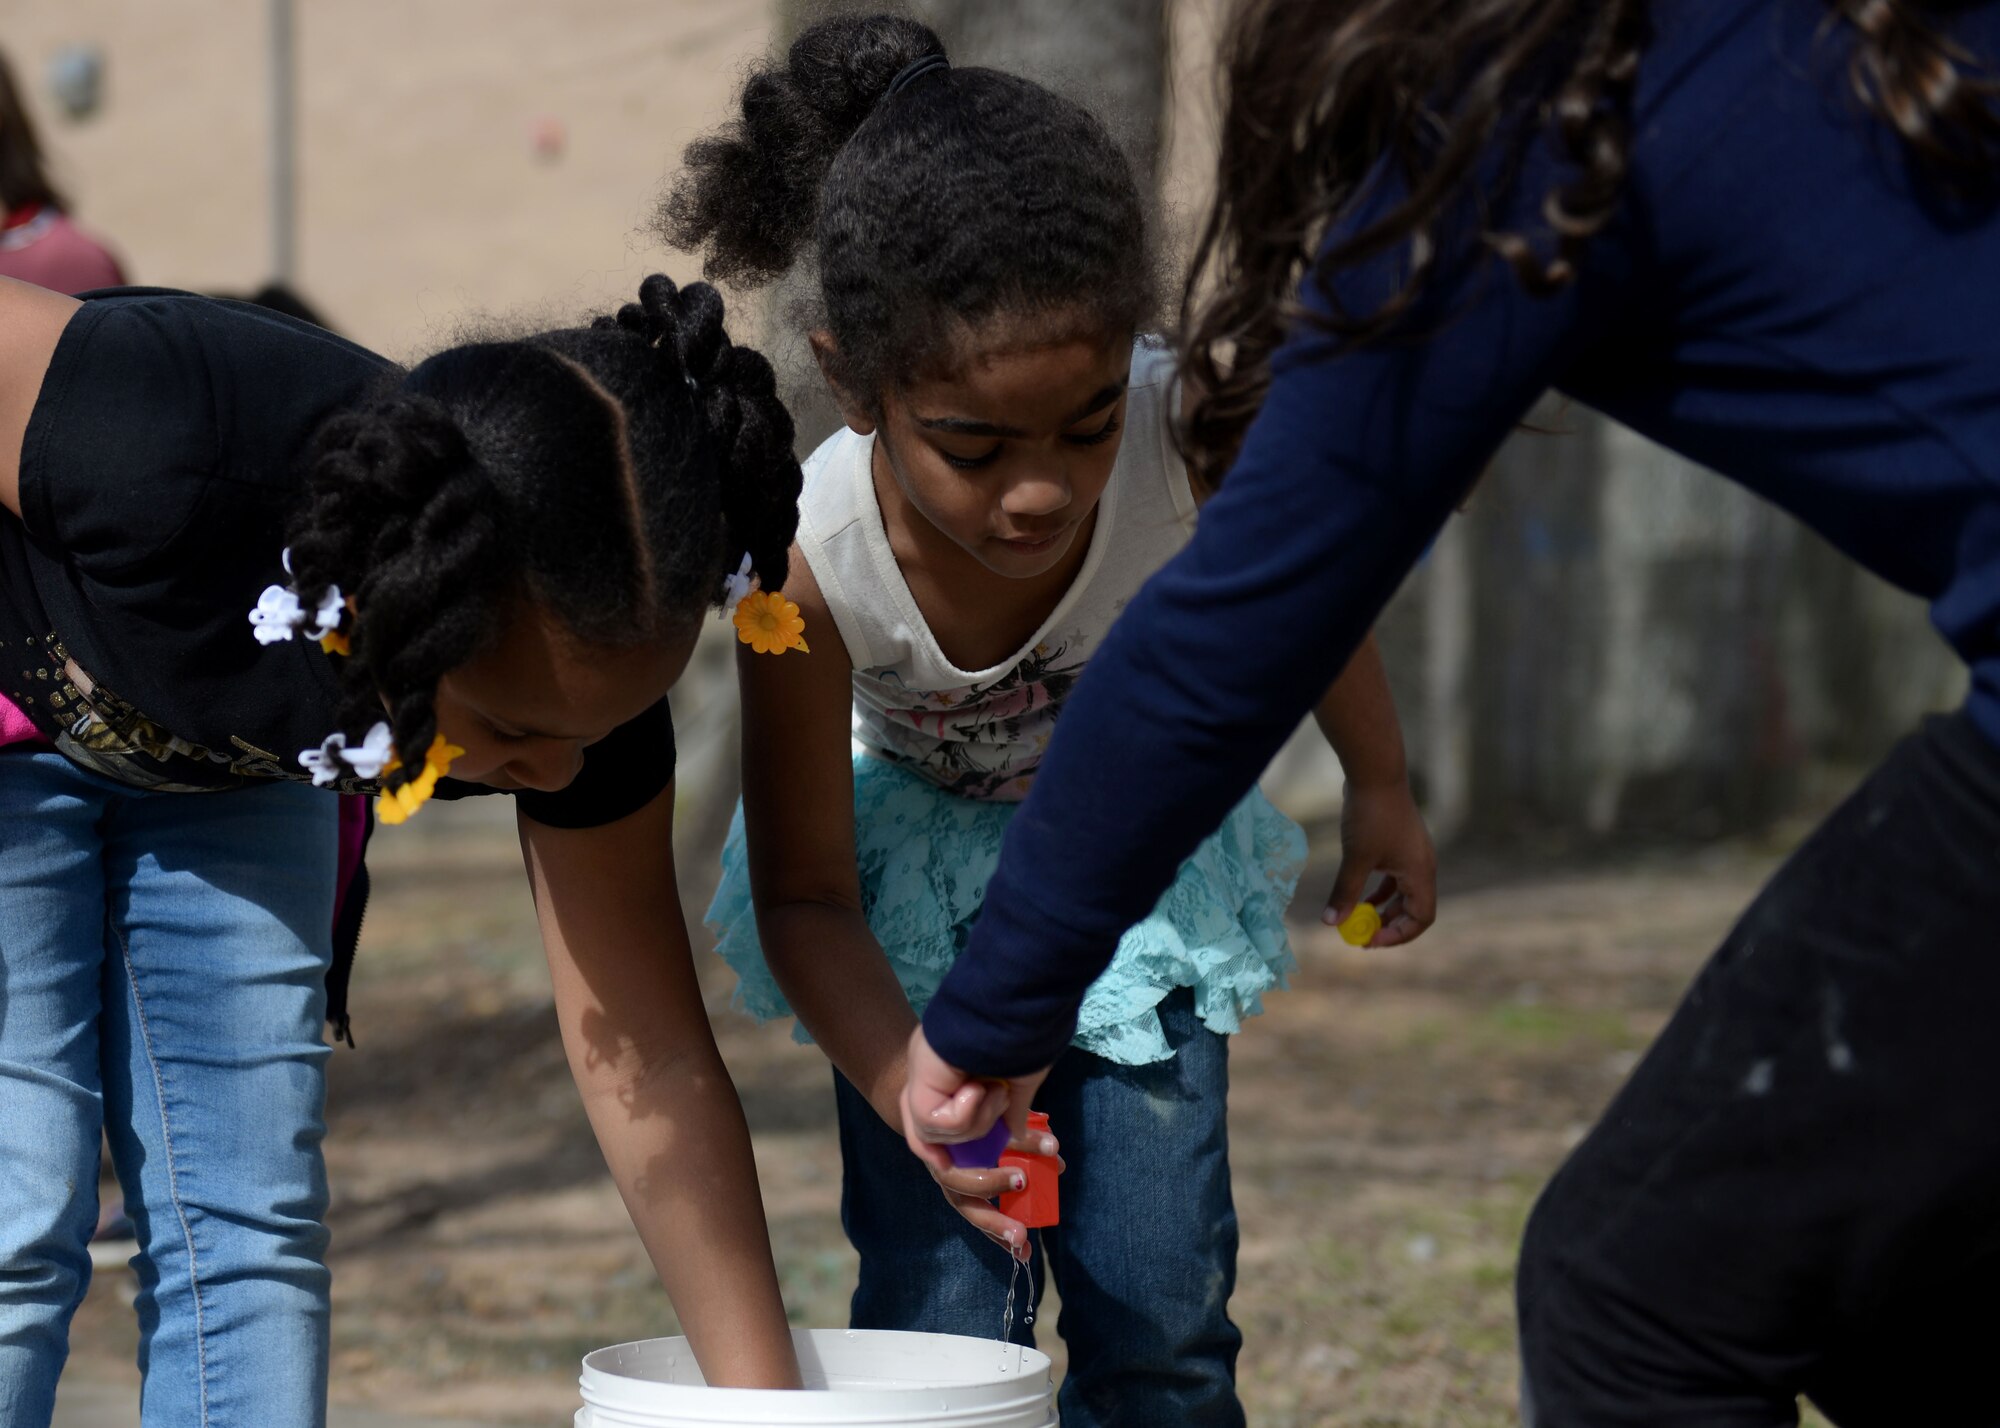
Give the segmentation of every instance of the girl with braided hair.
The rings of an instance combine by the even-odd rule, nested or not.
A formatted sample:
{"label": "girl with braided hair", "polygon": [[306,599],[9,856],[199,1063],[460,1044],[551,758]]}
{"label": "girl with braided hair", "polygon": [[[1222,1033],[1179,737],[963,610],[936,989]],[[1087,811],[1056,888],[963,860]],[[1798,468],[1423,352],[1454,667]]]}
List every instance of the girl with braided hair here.
{"label": "girl with braided hair", "polygon": [[[1228,93],[1216,197],[1185,311],[1193,464],[1223,483],[1191,545],[1132,601],[1070,707],[1000,860],[980,921],[912,1041],[904,1114],[919,1154],[1021,1113],[1123,929],[1254,777],[1363,633],[1501,440],[1546,387],[1569,393],[1786,508],[1877,574],[1922,597],[1972,675],[1963,709],[1925,722],[1789,860],[1745,913],[1607,1113],[1544,1192],[1527,1231],[1518,1279],[1525,1416],[1539,1428],[1774,1428],[1795,1423],[1802,1392],[1842,1426],[1996,1422],[1987,1356],[2000,1324],[1990,1286],[1999,1263],[2000,794],[2000,5],[1991,0],[1239,0],[1223,51]],[[1196,675],[1220,664],[1235,676],[1220,688]]]}
{"label": "girl with braided hair", "polygon": [[147,1424],[308,1425],[324,1421],[327,1330],[322,1018],[340,1020],[357,889],[335,950],[337,843],[360,844],[364,825],[340,826],[342,805],[401,822],[429,797],[512,791],[569,1061],[607,1162],[712,1383],[788,1387],[799,1382],[741,1112],[707,1026],[670,867],[674,741],[666,694],[687,662],[703,612],[763,584],[739,619],[779,606],[801,479],[768,363],[728,340],[717,293],[651,277],[633,304],[588,326],[450,348],[405,371],[320,329],[249,305],[157,290],[110,290],[80,302],[10,281],[0,291],[0,884],[0,1421],[48,1425],[70,1318],[87,1284],[100,1122],[108,1133],[137,1237]]}
{"label": "girl with braided hair", "polygon": [[[843,1154],[843,1226],[862,1257],[852,1325],[989,1335],[1019,1261],[1056,1281],[1069,1364],[1059,1403],[1065,1425],[1242,1423],[1233,1370],[1241,1335],[1228,1316],[1237,1242],[1226,1125],[1228,1043],[1292,966],[1284,919],[1304,857],[1302,832],[1255,793],[1218,812],[1163,897],[1133,915],[1039,1104],[1069,1150],[1061,1224],[1036,1228],[1008,1211],[1011,1169],[916,1165],[901,1149],[902,1047],[977,916],[985,882],[1056,723],[1125,599],[1188,539],[1198,499],[1168,432],[1177,397],[1167,349],[1141,337],[1155,287],[1138,190],[1124,156],[1089,112],[1023,77],[949,64],[935,34],[909,19],[875,15],[816,24],[746,82],[740,120],[693,145],[664,213],[671,238],[703,252],[709,274],[752,283],[776,275],[810,245],[824,310],[810,337],[846,423],[810,457],[791,587],[814,634],[808,655],[771,661],[743,655],[744,799],[708,919],[758,1018],[793,1014],[833,1061]],[[1321,723],[1350,780],[1342,864],[1327,916],[1343,921],[1375,872],[1392,878],[1377,946],[1410,940],[1430,922],[1435,860],[1406,778],[1399,730],[1379,660],[1371,649],[1322,689]],[[1021,1315],[1012,1336],[1032,1345],[1032,1316]]]}

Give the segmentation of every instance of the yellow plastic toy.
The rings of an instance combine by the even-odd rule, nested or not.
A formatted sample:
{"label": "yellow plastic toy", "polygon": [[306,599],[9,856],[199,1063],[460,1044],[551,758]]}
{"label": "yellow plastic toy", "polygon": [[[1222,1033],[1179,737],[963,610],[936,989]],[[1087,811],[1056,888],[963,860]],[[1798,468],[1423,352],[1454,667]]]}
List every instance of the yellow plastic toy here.
{"label": "yellow plastic toy", "polygon": [[1341,938],[1351,946],[1365,947],[1382,927],[1382,920],[1378,909],[1372,904],[1364,901],[1358,904],[1345,920],[1336,927]]}

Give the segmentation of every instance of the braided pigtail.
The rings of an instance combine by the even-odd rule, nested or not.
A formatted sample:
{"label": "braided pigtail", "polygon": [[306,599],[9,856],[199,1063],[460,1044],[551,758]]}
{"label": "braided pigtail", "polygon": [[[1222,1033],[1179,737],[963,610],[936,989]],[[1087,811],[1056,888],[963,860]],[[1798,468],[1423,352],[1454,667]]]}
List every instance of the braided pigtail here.
{"label": "braided pigtail", "polygon": [[432,698],[440,675],[475,655],[492,637],[491,609],[507,584],[508,563],[498,528],[493,490],[451,412],[438,400],[402,390],[329,419],[314,442],[305,505],[294,520],[290,546],[293,573],[303,602],[315,605],[329,586],[350,590],[359,616],[353,620],[341,673],[349,698],[342,723],[359,729],[379,719],[384,702],[401,767],[387,773],[383,782],[393,790],[420,774],[438,732]]}

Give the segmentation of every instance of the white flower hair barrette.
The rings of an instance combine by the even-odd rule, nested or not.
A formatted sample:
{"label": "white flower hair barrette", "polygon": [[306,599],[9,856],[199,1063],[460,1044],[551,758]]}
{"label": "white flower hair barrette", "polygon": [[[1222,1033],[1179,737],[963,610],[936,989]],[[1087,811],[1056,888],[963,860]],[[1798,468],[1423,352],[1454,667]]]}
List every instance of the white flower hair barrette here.
{"label": "white flower hair barrette", "polygon": [[336,732],[328,736],[318,748],[305,750],[299,754],[299,763],[312,773],[312,781],[317,786],[331,786],[347,773],[364,780],[376,779],[394,756],[391,726],[385,721],[379,721],[371,727],[360,745],[349,749],[345,733]]}
{"label": "white flower hair barrette", "polygon": [[[332,652],[345,653],[345,639],[338,633],[346,614],[345,599],[338,586],[330,583],[315,610],[307,612],[294,587],[272,584],[265,588],[248,617],[258,643],[266,645],[287,640],[302,631]],[[289,552],[286,548],[281,558],[286,574],[291,575]]]}
{"label": "white flower hair barrette", "polygon": [[747,552],[743,555],[737,571],[724,577],[724,612],[732,612],[756,589],[757,579],[754,573],[752,556]]}

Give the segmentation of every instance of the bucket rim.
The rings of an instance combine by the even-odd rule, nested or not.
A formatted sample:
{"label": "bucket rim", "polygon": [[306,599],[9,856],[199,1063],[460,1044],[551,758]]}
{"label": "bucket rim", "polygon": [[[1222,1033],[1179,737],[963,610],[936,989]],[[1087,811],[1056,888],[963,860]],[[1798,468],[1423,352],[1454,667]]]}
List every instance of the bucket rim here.
{"label": "bucket rim", "polygon": [[[967,1383],[901,1383],[892,1387],[840,1389],[845,1406],[891,1414],[905,1408],[920,1412],[910,1422],[945,1422],[934,1402],[920,1410],[912,1399],[948,1392],[960,1401],[944,1409],[946,1415],[964,1412],[985,1419],[994,1412],[1048,1402],[1053,1392],[1050,1357],[1040,1350],[972,1336],[893,1330],[793,1329],[793,1337],[803,1356],[821,1344],[835,1346],[871,1340],[896,1340],[913,1349],[928,1344],[936,1352],[948,1346],[956,1353],[1014,1349],[1009,1365],[988,1379]],[[685,1336],[659,1336],[600,1347],[584,1357],[578,1383],[586,1409],[647,1412],[652,1407],[631,1402],[630,1396],[672,1386],[676,1411],[686,1414],[721,1413],[715,1422],[811,1422],[807,1401],[796,1390],[723,1388],[699,1384],[664,1385],[658,1380],[636,1378],[611,1367],[621,1355],[678,1351],[694,1358]],[[898,1417],[871,1416],[867,1421],[889,1423]]]}

